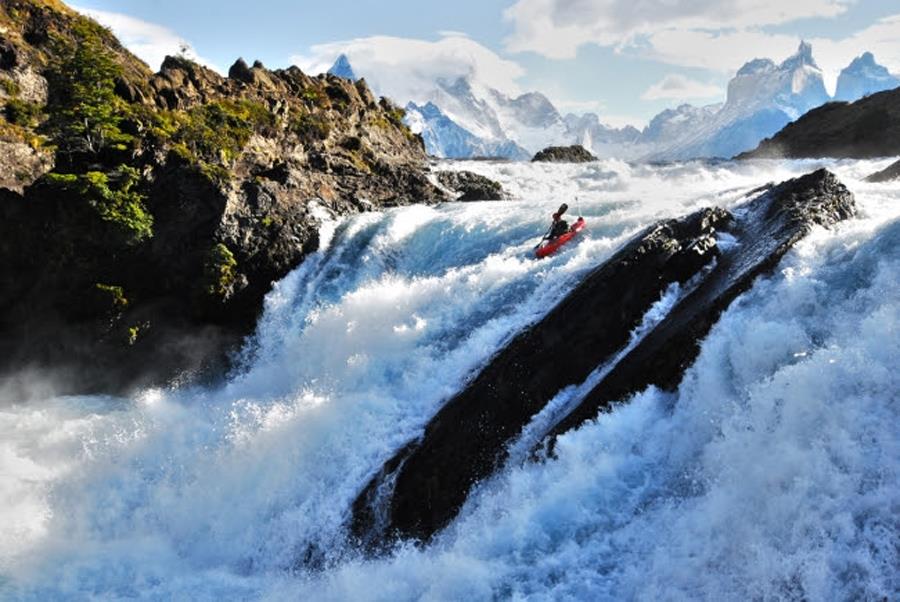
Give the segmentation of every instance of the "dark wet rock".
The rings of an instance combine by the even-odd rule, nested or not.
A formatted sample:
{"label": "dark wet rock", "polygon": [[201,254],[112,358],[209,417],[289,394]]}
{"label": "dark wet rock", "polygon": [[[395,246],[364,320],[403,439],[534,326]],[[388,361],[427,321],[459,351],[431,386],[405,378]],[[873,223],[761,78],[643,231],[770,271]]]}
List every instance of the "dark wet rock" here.
{"label": "dark wet rock", "polygon": [[[352,530],[363,544],[376,548],[396,536],[428,540],[454,517],[476,482],[488,477],[508,459],[509,445],[530,425],[525,447],[533,447],[583,423],[614,402],[652,385],[673,390],[699,351],[699,344],[724,309],[760,275],[773,269],[783,255],[816,224],[829,225],[854,214],[854,197],[831,173],[821,170],[770,188],[731,214],[720,209],[706,209],[679,220],[667,220],[647,229],[594,271],[547,316],[512,340],[459,394],[448,401],[426,427],[423,434],[395,455],[365,488],[354,504]],[[629,338],[653,303],[676,281],[687,290],[672,311],[627,352]],[[537,425],[529,424],[553,397],[568,386],[579,385],[596,369],[622,356],[585,398],[563,405]],[[725,229],[734,240],[723,249],[716,242],[716,232]]]}
{"label": "dark wet rock", "polygon": [[856,214],[853,194],[829,171],[822,169],[781,184],[744,206],[731,232],[736,238],[736,244],[718,258],[716,266],[697,288],[680,301],[660,324],[655,328],[600,381],[578,406],[550,431],[551,439],[593,418],[613,401],[621,400],[650,386],[673,391],[680,382],[686,368],[690,366],[699,354],[701,342],[722,313],[736,297],[750,288],[757,277],[771,271],[790,248],[807,234],[814,225],[829,226]]}
{"label": "dark wet rock", "polygon": [[459,195],[455,200],[459,201],[500,200],[507,198],[501,184],[484,176],[468,171],[441,171],[436,175],[441,185],[453,191]]}
{"label": "dark wet rock", "polygon": [[361,537],[369,537],[371,506],[367,503],[382,481],[401,465],[393,495],[387,501],[390,518],[386,532],[396,531],[403,536],[426,539],[448,522],[463,502],[474,483],[490,475],[505,458],[505,447],[556,392],[568,385],[580,382],[599,364],[627,342],[630,331],[639,324],[644,314],[670,284],[689,279],[718,253],[712,233],[731,219],[727,212],[717,209],[707,209],[680,220],[668,220],[645,230],[591,274],[544,319],[512,340],[460,394],[448,401],[428,425],[421,440],[401,452],[370,485],[356,503],[354,531]]}
{"label": "dark wet rock", "polygon": [[570,146],[552,146],[539,151],[532,159],[533,162],[556,162],[577,163],[594,161],[598,159],[583,147],[579,145],[572,145]]}
{"label": "dark wet rock", "polygon": [[876,93],[852,103],[832,102],[810,111],[786,126],[771,138],[762,141],[755,150],[738,155],[738,159],[759,158],[870,158],[900,155],[900,88]]}
{"label": "dark wet rock", "polygon": [[878,172],[872,174],[865,178],[866,182],[876,183],[880,183],[898,179],[900,179],[900,159],[886,168]]}

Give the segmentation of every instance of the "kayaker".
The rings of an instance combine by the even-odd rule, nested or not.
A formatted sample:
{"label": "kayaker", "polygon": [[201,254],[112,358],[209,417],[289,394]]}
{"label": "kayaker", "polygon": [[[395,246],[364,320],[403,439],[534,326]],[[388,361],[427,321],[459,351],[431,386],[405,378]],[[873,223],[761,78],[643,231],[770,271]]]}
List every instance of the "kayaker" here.
{"label": "kayaker", "polygon": [[564,203],[559,208],[557,212],[552,215],[553,222],[550,229],[548,238],[553,239],[565,233],[569,230],[569,226],[567,222],[563,217],[563,214],[568,210],[568,205]]}

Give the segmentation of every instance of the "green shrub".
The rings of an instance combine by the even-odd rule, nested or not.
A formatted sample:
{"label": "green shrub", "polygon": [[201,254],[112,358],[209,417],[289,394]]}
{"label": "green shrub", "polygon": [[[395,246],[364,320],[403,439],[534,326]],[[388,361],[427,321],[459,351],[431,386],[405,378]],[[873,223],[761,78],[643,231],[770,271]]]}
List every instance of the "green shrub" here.
{"label": "green shrub", "polygon": [[327,139],[331,132],[331,124],[326,116],[318,113],[305,113],[293,119],[290,125],[291,130],[304,142],[309,143]]}
{"label": "green shrub", "polygon": [[108,295],[110,303],[113,307],[122,308],[127,307],[129,303],[128,299],[124,295],[124,291],[121,286],[96,283],[95,288],[99,291]]}
{"label": "green shrub", "polygon": [[232,288],[237,276],[237,261],[226,245],[218,242],[207,254],[204,264],[204,273],[205,289],[208,295],[224,299],[232,293]]}
{"label": "green shrub", "polygon": [[236,159],[253,134],[274,125],[274,117],[262,103],[246,100],[224,100],[206,104],[192,109],[186,113],[161,113],[155,132],[181,146],[190,153],[183,153],[197,163],[201,161],[217,161],[227,165]]}
{"label": "green shrub", "polygon": [[395,107],[387,111],[388,118],[397,125],[402,124],[403,120],[405,117],[406,113],[404,109]]}
{"label": "green shrub", "polygon": [[90,171],[84,174],[68,174],[50,173],[46,177],[49,183],[76,196],[87,203],[96,213],[101,220],[114,226],[123,237],[126,244],[133,245],[151,237],[152,233],[153,218],[144,205],[144,197],[133,188],[140,178],[139,172],[134,168],[123,165],[110,174],[94,171]]}
{"label": "green shrub", "polygon": [[56,52],[48,73],[50,92],[48,107],[50,118],[47,124],[48,132],[60,151],[70,157],[79,154],[97,155],[109,148],[120,151],[126,150],[134,138],[120,129],[121,123],[129,114],[129,107],[115,92],[115,81],[122,76],[122,70],[115,57],[103,42],[103,29],[88,19],[80,19],[71,26],[75,42],[59,38],[55,38]]}
{"label": "green shrub", "polygon": [[311,87],[306,89],[301,93],[301,97],[308,106],[324,109],[330,108],[330,102],[328,96],[318,88]]}
{"label": "green shrub", "polygon": [[0,88],[4,91],[7,96],[12,97],[18,96],[20,93],[20,88],[18,84],[14,81],[10,79],[4,78],[0,78]]}
{"label": "green shrub", "polygon": [[7,101],[5,108],[6,119],[10,123],[24,127],[34,127],[40,119],[42,115],[41,107],[36,104],[14,98]]}

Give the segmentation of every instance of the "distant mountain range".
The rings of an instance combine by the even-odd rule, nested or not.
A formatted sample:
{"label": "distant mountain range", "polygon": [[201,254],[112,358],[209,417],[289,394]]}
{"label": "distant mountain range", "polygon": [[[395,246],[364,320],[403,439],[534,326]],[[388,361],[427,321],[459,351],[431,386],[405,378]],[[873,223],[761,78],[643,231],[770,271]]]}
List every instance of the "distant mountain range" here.
{"label": "distant mountain range", "polygon": [[[687,104],[660,112],[642,131],[630,126],[616,128],[603,124],[600,117],[592,113],[562,115],[547,97],[536,91],[512,97],[484,83],[465,76],[452,80],[436,79],[432,88],[423,92],[419,103],[408,101],[406,123],[413,131],[422,135],[428,154],[449,158],[493,157],[521,160],[527,159],[539,150],[550,145],[580,144],[597,156],[649,160],[681,160],[704,157],[730,157],[752,149],[810,110],[832,100],[825,88],[821,70],[813,58],[811,45],[802,41],[796,53],[778,65],[770,59],[753,59],[740,68],[729,83],[725,102],[699,107]],[[842,71],[838,80],[835,100],[852,101],[876,92],[900,86],[900,80],[876,62],[873,54],[865,52]],[[341,54],[328,73],[356,80],[356,75],[347,57]]]}

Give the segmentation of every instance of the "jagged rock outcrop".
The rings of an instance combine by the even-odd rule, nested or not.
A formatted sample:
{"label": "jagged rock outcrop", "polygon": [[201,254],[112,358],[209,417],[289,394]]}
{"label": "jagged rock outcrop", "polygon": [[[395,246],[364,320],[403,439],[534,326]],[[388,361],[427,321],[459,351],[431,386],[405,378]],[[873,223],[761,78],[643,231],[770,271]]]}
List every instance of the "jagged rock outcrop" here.
{"label": "jagged rock outcrop", "polygon": [[[817,224],[828,225],[854,214],[853,196],[831,173],[821,170],[764,191],[733,214],[719,209],[707,209],[680,220],[668,220],[646,230],[593,272],[546,317],[512,340],[459,394],[448,401],[426,427],[424,433],[394,456],[354,502],[352,530],[363,544],[376,547],[396,536],[427,540],[452,519],[477,481],[490,476],[507,458],[511,444],[529,424],[528,447],[578,426],[612,403],[651,385],[673,390],[698,353],[700,341],[735,297],[750,287],[756,277],[772,269],[788,249]],[[675,281],[687,286],[675,307],[639,340],[628,342],[647,311]],[[574,398],[574,404],[562,404],[535,426],[530,421],[565,387],[581,385],[600,366],[605,366],[599,381],[584,398]],[[719,246],[716,232],[726,229],[733,244]]]}
{"label": "jagged rock outcrop", "polygon": [[594,161],[598,159],[583,147],[579,145],[573,145],[569,146],[554,146],[548,147],[538,152],[532,159],[533,162],[556,162],[577,163]]}
{"label": "jagged rock outcrop", "polygon": [[441,171],[437,175],[438,180],[441,185],[453,191],[458,195],[455,200],[460,201],[499,200],[506,198],[506,194],[503,189],[501,184],[484,176],[468,171]]}
{"label": "jagged rock outcrop", "polygon": [[877,183],[886,182],[891,180],[900,179],[900,159],[884,169],[872,174],[865,178],[866,182]]}
{"label": "jagged rock outcrop", "polygon": [[852,103],[832,102],[810,111],[794,122],[789,124],[772,137],[762,141],[755,150],[738,155],[737,159],[758,158],[869,158],[900,155],[900,88],[874,94]]}
{"label": "jagged rock outcrop", "polygon": [[[0,194],[0,377],[26,367],[66,369],[78,379],[64,379],[66,390],[113,391],[136,385],[162,382],[184,372],[220,373],[228,353],[252,330],[266,291],[318,246],[318,227],[323,215],[341,215],[371,208],[445,200],[447,195],[429,181],[422,142],[402,124],[403,111],[384,99],[377,100],[363,80],[355,82],[329,75],[310,77],[295,67],[275,71],[238,59],[227,78],[182,57],[167,57],[156,75],[123,48],[110,32],[54,0],[5,0],[0,6],[0,89],[7,119],[0,119],[0,143],[36,149],[21,161],[0,160],[0,184],[13,190]],[[72,81],[94,78],[91,84],[72,94]]]}

